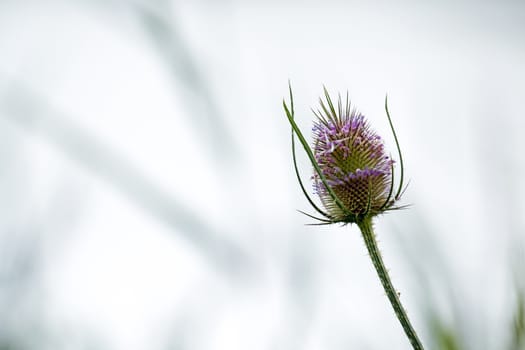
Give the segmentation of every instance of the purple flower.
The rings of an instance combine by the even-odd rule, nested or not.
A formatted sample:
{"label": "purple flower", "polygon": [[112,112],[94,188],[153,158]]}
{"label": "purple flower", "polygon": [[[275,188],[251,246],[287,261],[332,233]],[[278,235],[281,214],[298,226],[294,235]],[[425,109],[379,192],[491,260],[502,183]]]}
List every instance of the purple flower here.
{"label": "purple flower", "polygon": [[295,161],[295,147],[293,143],[294,161],[301,188],[314,208],[326,218],[319,219],[326,223],[342,222],[347,223],[358,223],[388,210],[399,209],[393,205],[400,197],[403,185],[403,163],[396,134],[393,128],[385,99],[385,108],[398,150],[401,164],[401,178],[397,192],[393,196],[394,178],[394,161],[386,151],[382,138],[372,130],[364,115],[351,108],[348,95],[344,106],[340,95],[335,107],[325,88],[325,100],[320,99],[320,109],[314,112],[317,118],[312,128],[313,140],[311,149],[294,121],[293,98],[290,90],[291,112],[285,103],[284,105],[287,116],[292,126],[293,134],[298,136],[314,167],[314,173],[312,177],[314,193],[318,195],[326,211],[322,210],[315,205],[306,192],[300,178]]}
{"label": "purple flower", "polygon": [[[391,170],[394,161],[385,153],[383,141],[370,127],[364,116],[355,110],[351,110],[348,103],[343,111],[339,100],[339,110],[332,114],[329,108],[321,101],[325,114],[317,113],[318,120],[314,123],[313,134],[313,149],[315,158],[328,184],[351,214],[356,217],[368,213],[377,213],[381,211],[389,196],[392,182]],[[313,173],[314,191],[319,195],[321,200],[329,215],[336,221],[344,221],[349,215],[335,202],[317,173]]]}

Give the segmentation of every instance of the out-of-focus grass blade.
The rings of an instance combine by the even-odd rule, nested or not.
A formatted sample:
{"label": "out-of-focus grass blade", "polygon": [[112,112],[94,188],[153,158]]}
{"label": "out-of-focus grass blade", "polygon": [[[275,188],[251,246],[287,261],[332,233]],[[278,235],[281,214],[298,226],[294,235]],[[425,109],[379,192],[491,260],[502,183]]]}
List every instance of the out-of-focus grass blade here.
{"label": "out-of-focus grass blade", "polygon": [[[176,26],[176,19],[169,15],[170,11],[167,4],[155,4],[145,1],[130,1],[124,3],[129,7],[155,48],[160,57],[164,60],[174,79],[181,82],[196,96],[196,100],[189,98],[187,104],[188,115],[194,126],[194,132],[205,142],[209,143],[209,149],[213,154],[212,159],[217,160],[217,166],[232,166],[224,159],[238,160],[240,148],[235,144],[233,135],[227,124],[216,99],[207,82],[206,78],[199,67],[188,46]],[[195,103],[206,108],[204,114],[201,109],[195,111]]]}
{"label": "out-of-focus grass blade", "polygon": [[514,313],[512,338],[510,348],[510,350],[525,350],[525,291],[517,290],[517,297],[516,308]]}
{"label": "out-of-focus grass blade", "polygon": [[431,326],[433,340],[436,345],[435,349],[440,350],[463,350],[466,349],[459,344],[461,344],[460,337],[456,333],[452,327],[448,327],[439,319],[435,319],[431,321],[432,327]]}
{"label": "out-of-focus grass blade", "polygon": [[139,168],[128,162],[120,155],[112,151],[110,147],[72,123],[69,118],[61,117],[59,113],[24,86],[16,84],[0,103],[0,109],[5,108],[8,119],[25,128],[35,129],[72,159],[79,162],[85,167],[105,180],[135,202],[147,212],[165,223],[186,239],[191,242],[198,252],[208,260],[213,267],[219,267],[230,276],[245,277],[254,265],[248,254],[237,244],[227,239],[217,230],[205,224],[205,220],[150,181],[141,172]]}

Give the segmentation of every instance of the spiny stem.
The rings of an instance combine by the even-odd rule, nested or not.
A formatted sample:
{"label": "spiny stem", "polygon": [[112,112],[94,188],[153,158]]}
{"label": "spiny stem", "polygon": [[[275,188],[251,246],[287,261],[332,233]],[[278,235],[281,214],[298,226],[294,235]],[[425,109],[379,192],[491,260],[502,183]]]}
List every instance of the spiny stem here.
{"label": "spiny stem", "polygon": [[367,218],[358,223],[368,251],[383,287],[392,306],[398,319],[402,326],[414,350],[424,350],[423,346],[410,322],[407,314],[402,305],[398,295],[391,281],[387,270],[382,259],[382,257],[378,248],[373,229],[371,218]]}

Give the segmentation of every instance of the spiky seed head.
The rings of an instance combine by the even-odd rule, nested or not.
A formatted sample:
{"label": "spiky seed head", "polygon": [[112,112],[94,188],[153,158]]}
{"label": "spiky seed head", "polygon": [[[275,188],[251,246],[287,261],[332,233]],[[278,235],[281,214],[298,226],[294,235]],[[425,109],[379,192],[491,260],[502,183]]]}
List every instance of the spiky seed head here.
{"label": "spiky seed head", "polygon": [[365,217],[371,217],[382,212],[394,203],[389,199],[392,192],[392,171],[394,162],[386,152],[382,138],[372,130],[364,116],[356,110],[351,108],[347,97],[346,103],[343,108],[340,95],[336,111],[327,92],[326,95],[326,104],[321,100],[321,111],[314,112],[318,118],[313,127],[313,152],[320,169],[326,180],[326,184],[330,187],[344,206],[338,205],[316,171],[313,176],[314,190],[319,196],[333,222],[357,222]]}

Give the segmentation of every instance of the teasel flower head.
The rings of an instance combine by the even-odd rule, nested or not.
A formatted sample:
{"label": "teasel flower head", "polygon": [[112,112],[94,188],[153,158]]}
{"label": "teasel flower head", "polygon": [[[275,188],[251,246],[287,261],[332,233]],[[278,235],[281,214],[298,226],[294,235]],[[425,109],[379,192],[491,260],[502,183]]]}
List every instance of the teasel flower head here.
{"label": "teasel flower head", "polygon": [[[321,214],[323,218],[305,214],[326,224],[335,223],[358,223],[390,210],[401,209],[396,204],[403,191],[403,163],[398,141],[391,120],[387,105],[387,99],[385,99],[385,108],[398,150],[401,167],[401,175],[398,189],[394,195],[394,159],[386,152],[383,140],[370,126],[364,115],[352,108],[347,94],[344,104],[340,94],[335,106],[325,87],[324,91],[324,100],[320,98],[320,108],[313,111],[317,119],[313,127],[313,143],[311,149],[294,120],[293,98],[290,86],[290,107],[283,101],[284,107],[292,128],[292,149],[296,174],[303,192],[314,209]],[[296,162],[294,136],[298,137],[306,151],[314,168],[314,173],[312,177],[314,192],[318,195],[325,210],[320,209],[309,196],[301,180]]]}

